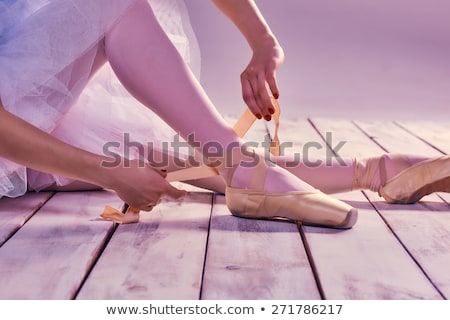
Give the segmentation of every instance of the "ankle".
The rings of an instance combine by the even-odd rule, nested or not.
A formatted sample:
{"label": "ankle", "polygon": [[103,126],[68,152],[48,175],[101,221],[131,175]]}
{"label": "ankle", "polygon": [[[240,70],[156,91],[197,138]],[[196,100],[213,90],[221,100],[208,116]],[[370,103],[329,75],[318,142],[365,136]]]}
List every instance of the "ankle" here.
{"label": "ankle", "polygon": [[368,158],[354,159],[354,163],[355,169],[352,189],[368,189],[377,193],[381,187],[390,179],[402,171],[419,162],[426,160],[426,157],[398,154],[390,154],[388,153],[381,156]]}
{"label": "ankle", "polygon": [[[249,156],[248,149],[245,154],[235,152],[233,155],[233,160],[229,161],[227,165],[222,167],[218,170],[220,174],[225,180],[227,186],[247,189],[250,188],[254,188],[250,182],[251,181],[260,180],[264,183],[267,166],[264,158],[258,155],[253,151]],[[259,177],[255,177],[256,174]]]}
{"label": "ankle", "polygon": [[354,176],[352,190],[366,189],[373,191],[378,192],[381,185],[380,172],[380,162],[383,157],[372,157],[368,158],[354,158]]}

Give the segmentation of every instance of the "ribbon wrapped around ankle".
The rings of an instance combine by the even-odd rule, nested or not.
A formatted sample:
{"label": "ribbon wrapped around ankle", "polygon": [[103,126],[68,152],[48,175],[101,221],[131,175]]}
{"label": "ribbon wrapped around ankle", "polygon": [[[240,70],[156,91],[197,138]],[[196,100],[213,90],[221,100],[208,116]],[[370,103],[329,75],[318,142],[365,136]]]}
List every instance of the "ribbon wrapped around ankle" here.
{"label": "ribbon wrapped around ankle", "polygon": [[[211,177],[219,174],[217,170],[213,167],[204,165],[203,166],[195,167],[174,171],[168,173],[166,178],[167,182],[184,181]],[[123,212],[117,209],[107,205],[101,214],[100,217],[107,220],[111,220],[117,223],[126,224],[138,222],[140,210],[126,205]],[[247,108],[240,118],[238,120],[233,127],[233,130],[239,138],[243,138],[253,124],[257,119],[249,109]],[[278,135],[280,120],[280,107],[277,100],[272,97],[272,102],[275,108],[275,112],[272,116],[275,125],[274,134],[271,140],[270,153],[276,156],[280,155],[280,143]]]}

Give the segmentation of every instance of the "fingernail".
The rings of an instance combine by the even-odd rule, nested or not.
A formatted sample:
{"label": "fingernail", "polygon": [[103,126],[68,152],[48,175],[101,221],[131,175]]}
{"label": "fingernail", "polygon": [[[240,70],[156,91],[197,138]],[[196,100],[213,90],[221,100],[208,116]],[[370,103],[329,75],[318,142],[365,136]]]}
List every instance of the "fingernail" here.
{"label": "fingernail", "polygon": [[258,119],[262,119],[262,115],[260,114],[256,114],[256,116]]}
{"label": "fingernail", "polygon": [[268,108],[270,109],[268,110],[270,114],[274,114],[275,112],[276,111],[272,108]]}
{"label": "fingernail", "polygon": [[273,95],[275,99],[278,99],[279,98],[279,94],[278,93],[274,93]]}
{"label": "fingernail", "polygon": [[270,121],[271,120],[271,116],[270,115],[266,115],[265,117],[264,115],[264,118],[266,121]]}

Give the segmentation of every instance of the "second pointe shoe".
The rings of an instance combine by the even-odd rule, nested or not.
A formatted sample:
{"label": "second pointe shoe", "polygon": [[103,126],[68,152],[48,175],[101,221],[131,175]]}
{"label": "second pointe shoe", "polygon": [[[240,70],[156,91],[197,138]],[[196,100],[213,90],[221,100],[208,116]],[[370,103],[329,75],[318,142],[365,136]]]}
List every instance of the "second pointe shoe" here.
{"label": "second pointe shoe", "polygon": [[397,203],[408,204],[417,202],[426,195],[436,192],[450,192],[450,155],[422,161],[400,172],[385,182],[380,188],[379,193],[388,203]]}
{"label": "second pointe shoe", "polygon": [[315,189],[307,191],[294,191],[277,193],[264,191],[264,183],[268,168],[260,158],[252,169],[250,180],[249,189],[236,188],[228,186],[225,193],[226,197],[226,204],[233,215],[238,217],[258,219],[269,219],[282,218],[308,225],[342,229],[350,229],[357,221],[358,213],[356,209],[346,203],[331,197]]}

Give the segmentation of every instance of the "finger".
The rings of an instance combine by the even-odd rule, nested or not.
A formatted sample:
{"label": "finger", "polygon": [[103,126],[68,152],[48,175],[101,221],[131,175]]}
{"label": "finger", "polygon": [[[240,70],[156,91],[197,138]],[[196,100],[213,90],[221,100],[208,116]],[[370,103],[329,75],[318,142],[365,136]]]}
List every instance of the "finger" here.
{"label": "finger", "polygon": [[262,110],[259,107],[257,102],[256,101],[254,91],[252,87],[251,83],[247,77],[246,76],[242,76],[241,80],[242,90],[242,94],[244,102],[245,102],[252,113],[259,119],[261,119],[263,114]]}
{"label": "finger", "polygon": [[185,196],[187,192],[184,190],[178,189],[174,187],[169,183],[167,183],[167,187],[164,193],[164,194],[173,199],[179,199]]}
{"label": "finger", "polygon": [[272,94],[275,99],[278,99],[280,94],[279,93],[279,87],[276,78],[275,73],[271,73],[269,77],[267,77],[267,82],[270,90]]}
{"label": "finger", "polygon": [[266,78],[264,73],[260,73],[258,77],[256,87],[257,85],[257,91],[256,95],[257,99],[257,102],[259,106],[263,111],[263,116],[265,120],[269,121],[271,120],[271,116],[274,112],[274,108],[271,101],[267,86]]}

